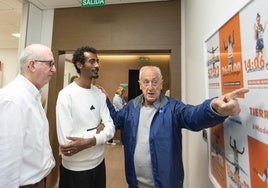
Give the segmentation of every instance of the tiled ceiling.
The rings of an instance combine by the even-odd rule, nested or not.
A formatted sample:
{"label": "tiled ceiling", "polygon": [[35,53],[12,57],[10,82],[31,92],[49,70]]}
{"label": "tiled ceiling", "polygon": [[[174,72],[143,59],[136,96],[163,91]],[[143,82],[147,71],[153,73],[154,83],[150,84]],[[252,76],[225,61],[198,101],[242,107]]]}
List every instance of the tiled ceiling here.
{"label": "tiled ceiling", "polygon": [[19,39],[18,38],[11,35],[13,33],[19,33],[20,24],[20,20],[22,7],[22,2],[19,0],[0,0],[0,48],[17,48],[18,46]]}
{"label": "tiled ceiling", "polygon": [[[15,37],[10,34],[15,33],[19,33],[20,27],[20,22],[22,11],[22,4],[23,0],[0,0],[0,49],[2,48],[6,49],[7,48],[17,48],[19,43],[19,38]],[[65,8],[68,7],[77,7],[81,6],[81,0],[29,0],[27,1],[31,2],[39,8],[42,9]],[[136,3],[140,3],[156,1],[169,1],[167,0],[106,0],[106,5],[113,4]]]}

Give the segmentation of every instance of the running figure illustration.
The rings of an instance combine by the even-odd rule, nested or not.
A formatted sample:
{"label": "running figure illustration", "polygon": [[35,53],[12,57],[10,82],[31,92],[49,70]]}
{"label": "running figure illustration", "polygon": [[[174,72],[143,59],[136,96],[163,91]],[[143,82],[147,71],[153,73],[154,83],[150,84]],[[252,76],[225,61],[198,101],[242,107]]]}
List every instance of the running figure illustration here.
{"label": "running figure illustration", "polygon": [[256,19],[256,23],[254,25],[254,37],[256,41],[256,53],[255,57],[256,57],[259,63],[265,66],[266,63],[266,68],[267,70],[268,62],[266,62],[266,57],[264,45],[264,41],[263,37],[266,26],[266,21],[264,25],[261,22],[261,17],[259,13],[257,13]]}
{"label": "running figure illustration", "polygon": [[232,143],[232,139],[230,135],[230,146],[232,149],[234,153],[234,161],[232,162],[228,160],[235,168],[235,170],[234,174],[238,176],[239,174],[239,172],[240,168],[243,172],[243,173],[247,175],[247,174],[242,168],[239,164],[238,155],[239,154],[243,155],[241,154],[243,154],[245,150],[244,146],[242,150],[243,151],[239,151],[236,144],[236,140],[234,138],[233,142],[233,146]]}
{"label": "running figure illustration", "polygon": [[234,36],[234,31],[233,29],[232,34],[228,35],[228,41],[227,45],[223,39],[223,42],[224,50],[227,50],[228,52],[228,65],[232,67],[230,68],[233,68],[233,62],[234,64],[233,60],[234,62],[233,57],[233,47],[235,43]]}

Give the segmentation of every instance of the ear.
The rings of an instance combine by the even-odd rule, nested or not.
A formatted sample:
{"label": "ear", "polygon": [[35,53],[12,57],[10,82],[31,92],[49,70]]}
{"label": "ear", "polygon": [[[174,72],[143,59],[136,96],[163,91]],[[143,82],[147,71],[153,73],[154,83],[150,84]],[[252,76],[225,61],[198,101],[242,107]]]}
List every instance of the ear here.
{"label": "ear", "polygon": [[35,72],[35,68],[36,70],[35,66],[35,62],[32,60],[27,63],[28,65],[27,66],[30,71]]}
{"label": "ear", "polygon": [[161,81],[161,87],[160,87],[162,91],[163,87],[163,78]]}
{"label": "ear", "polygon": [[142,90],[142,84],[140,80],[138,80],[140,90]]}
{"label": "ear", "polygon": [[83,64],[81,62],[77,62],[76,64],[77,68],[81,70],[83,66]]}

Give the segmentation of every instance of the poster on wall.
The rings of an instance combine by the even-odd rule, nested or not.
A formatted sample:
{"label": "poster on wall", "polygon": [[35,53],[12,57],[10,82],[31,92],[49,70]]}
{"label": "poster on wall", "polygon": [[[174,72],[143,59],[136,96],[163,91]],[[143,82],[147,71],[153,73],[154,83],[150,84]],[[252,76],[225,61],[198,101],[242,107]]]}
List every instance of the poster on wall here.
{"label": "poster on wall", "polygon": [[268,53],[268,13],[267,9],[268,5],[268,0],[252,0],[205,41],[206,64],[208,85],[208,97],[213,97],[218,96],[239,88],[245,87],[250,89],[250,92],[238,98],[241,108],[241,113],[237,116],[228,117],[224,123],[209,129],[208,145],[209,147],[209,176],[215,187],[230,188],[268,188],[268,87],[268,61],[267,57]]}

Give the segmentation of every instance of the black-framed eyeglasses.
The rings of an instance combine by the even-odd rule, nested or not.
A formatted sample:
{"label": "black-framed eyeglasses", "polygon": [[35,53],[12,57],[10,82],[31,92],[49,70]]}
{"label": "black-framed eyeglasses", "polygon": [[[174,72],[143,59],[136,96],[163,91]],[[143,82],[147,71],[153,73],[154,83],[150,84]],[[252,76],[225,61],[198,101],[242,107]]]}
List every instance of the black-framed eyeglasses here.
{"label": "black-framed eyeglasses", "polygon": [[89,60],[88,58],[88,62],[92,65],[96,64],[95,63],[99,64],[100,60],[99,62],[99,59],[90,58]]}
{"label": "black-framed eyeglasses", "polygon": [[55,64],[53,60],[33,60],[36,62],[46,63],[51,69]]}

